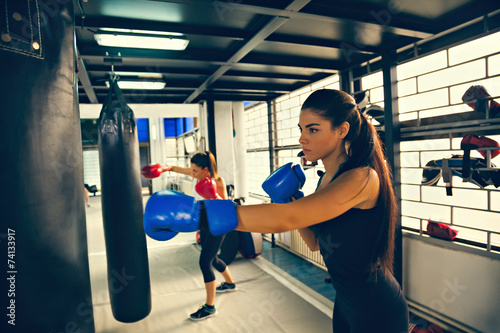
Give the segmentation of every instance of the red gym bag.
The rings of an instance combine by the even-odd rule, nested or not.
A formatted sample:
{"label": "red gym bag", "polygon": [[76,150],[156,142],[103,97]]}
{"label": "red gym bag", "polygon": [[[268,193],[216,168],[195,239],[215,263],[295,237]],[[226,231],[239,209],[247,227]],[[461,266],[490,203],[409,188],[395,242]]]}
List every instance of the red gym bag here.
{"label": "red gym bag", "polygon": [[458,231],[449,227],[448,225],[440,223],[429,221],[428,220],[427,231],[431,236],[447,240],[453,240],[457,237]]}

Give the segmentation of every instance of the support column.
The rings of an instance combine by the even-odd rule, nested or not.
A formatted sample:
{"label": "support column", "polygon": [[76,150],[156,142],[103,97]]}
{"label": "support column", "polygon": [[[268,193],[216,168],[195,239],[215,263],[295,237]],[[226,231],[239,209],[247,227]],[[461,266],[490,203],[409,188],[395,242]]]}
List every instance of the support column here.
{"label": "support column", "polygon": [[224,102],[218,101],[214,103],[214,118],[215,122],[214,126],[217,130],[215,133],[215,138],[217,153],[217,162],[218,172],[225,180],[227,185],[234,185],[235,172],[234,170],[235,162],[233,144],[233,134],[232,111],[232,102]]}
{"label": "support column", "polygon": [[[164,125],[163,118],[149,118],[149,146],[151,163],[155,163],[164,164],[166,160],[165,133],[164,130]],[[166,182],[166,175],[161,175],[161,176],[152,180],[152,193],[165,189],[167,185]]]}
{"label": "support column", "polygon": [[235,198],[243,197],[248,198],[247,176],[246,165],[247,165],[246,158],[246,140],[245,136],[244,113],[244,107],[243,102],[232,102],[232,109],[234,117],[233,121],[235,130],[233,147],[235,156]]}
{"label": "support column", "polygon": [[395,195],[397,199],[398,211],[396,225],[395,245],[394,266],[394,276],[402,286],[403,271],[402,254],[401,209],[401,182],[400,147],[401,138],[397,95],[397,74],[396,70],[397,62],[397,55],[395,51],[388,51],[382,55],[383,81],[384,90],[385,130],[385,145],[387,156],[387,160],[392,169]]}
{"label": "support column", "polygon": [[341,90],[350,94],[352,94],[354,89],[353,86],[352,70],[348,69],[350,70],[345,70],[340,72],[340,78],[339,76],[340,82],[340,90]]}
{"label": "support column", "polygon": [[217,160],[216,138],[215,125],[215,110],[214,101],[212,100],[207,100],[206,107],[207,105],[207,118],[206,116],[207,122],[208,143],[207,145],[208,151],[209,149]]}

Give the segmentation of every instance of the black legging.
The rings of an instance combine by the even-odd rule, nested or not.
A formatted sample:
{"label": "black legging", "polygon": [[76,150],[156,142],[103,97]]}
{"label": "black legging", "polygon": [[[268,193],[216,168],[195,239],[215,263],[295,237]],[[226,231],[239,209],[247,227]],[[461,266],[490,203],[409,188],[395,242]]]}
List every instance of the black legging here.
{"label": "black legging", "polygon": [[[376,282],[377,281],[375,289],[359,283],[359,289],[352,289],[349,293],[349,297],[347,301],[338,292],[343,290],[339,284],[335,300],[333,318],[333,333],[356,333],[373,332],[396,333],[407,333],[409,324],[407,303],[397,282],[391,275],[387,279],[377,270]],[[352,286],[357,285],[353,281]]]}
{"label": "black legging", "polygon": [[224,239],[225,235],[217,236],[212,235],[207,229],[202,228],[200,231],[200,238],[202,241],[202,248],[199,260],[199,265],[202,272],[205,284],[207,283],[215,281],[215,276],[213,271],[212,266],[216,268],[218,272],[223,273],[226,269],[226,264],[222,260],[218,258],[217,254]]}

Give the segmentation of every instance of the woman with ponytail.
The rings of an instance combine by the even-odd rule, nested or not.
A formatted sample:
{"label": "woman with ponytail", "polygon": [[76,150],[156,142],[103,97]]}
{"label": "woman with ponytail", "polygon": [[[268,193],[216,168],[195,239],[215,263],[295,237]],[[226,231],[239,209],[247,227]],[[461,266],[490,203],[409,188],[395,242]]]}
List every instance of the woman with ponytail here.
{"label": "woman with ponytail", "polygon": [[272,204],[237,207],[238,230],[272,233],[298,229],[304,241],[312,251],[320,250],[330,275],[336,294],[333,317],[333,332],[338,333],[351,333],[372,332],[399,333],[408,331],[408,307],[400,286],[392,275],[393,265],[395,223],[397,208],[392,185],[391,171],[386,162],[381,142],[373,126],[359,110],[353,97],[343,91],[323,89],[313,92],[304,103],[301,109],[298,126],[301,132],[299,142],[308,161],[322,161],[325,171],[318,183],[315,193],[298,200],[283,204]]}
{"label": "woman with ponytail", "polygon": [[[224,240],[225,235],[215,236],[210,233],[208,229],[200,228],[200,236],[202,247],[199,262],[200,268],[202,272],[206,291],[206,303],[201,306],[198,310],[190,315],[190,319],[197,321],[207,319],[217,314],[214,303],[216,293],[237,291],[237,288],[233,280],[228,267],[217,255],[218,252]],[[205,153],[196,153],[191,159],[191,168],[187,168],[176,166],[167,166],[167,171],[171,171],[192,176],[196,180],[193,184],[193,195],[197,200],[212,199],[228,199],[225,180],[217,174],[217,167],[214,155],[207,150]],[[225,281],[217,288],[216,281],[212,266],[221,273]]]}

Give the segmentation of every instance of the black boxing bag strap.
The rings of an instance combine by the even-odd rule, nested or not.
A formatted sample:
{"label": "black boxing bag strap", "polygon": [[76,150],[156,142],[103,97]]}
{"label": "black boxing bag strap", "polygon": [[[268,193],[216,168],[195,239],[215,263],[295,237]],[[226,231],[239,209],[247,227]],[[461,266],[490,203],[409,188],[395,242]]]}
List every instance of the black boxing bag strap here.
{"label": "black boxing bag strap", "polygon": [[462,166],[462,177],[464,182],[470,182],[471,168],[470,155],[471,150],[476,149],[479,147],[477,143],[480,139],[475,135],[469,134],[464,137],[461,142],[461,148],[464,152]]}
{"label": "black boxing bag strap", "polygon": [[442,170],[441,172],[443,180],[445,183],[447,196],[452,196],[452,174],[451,170],[449,166],[448,159],[443,159],[442,162],[442,167],[441,165]]}

